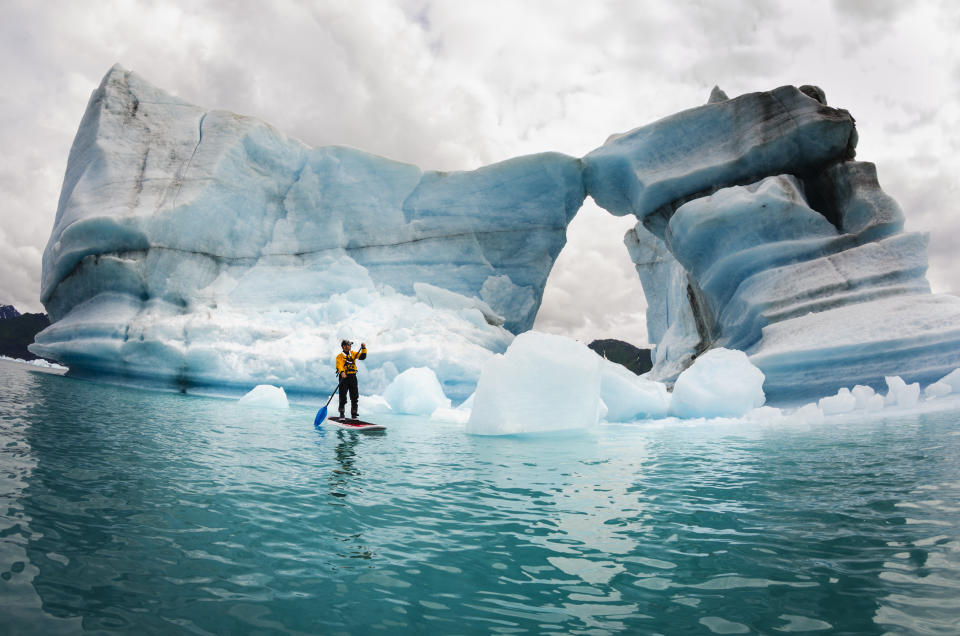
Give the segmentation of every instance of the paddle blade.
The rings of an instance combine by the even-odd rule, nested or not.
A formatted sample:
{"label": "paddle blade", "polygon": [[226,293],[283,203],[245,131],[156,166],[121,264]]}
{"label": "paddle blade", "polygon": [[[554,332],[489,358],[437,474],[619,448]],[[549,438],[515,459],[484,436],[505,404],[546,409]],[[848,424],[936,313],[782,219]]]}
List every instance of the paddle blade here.
{"label": "paddle blade", "polygon": [[321,407],[316,415],[314,425],[319,427],[327,415],[327,405]]}

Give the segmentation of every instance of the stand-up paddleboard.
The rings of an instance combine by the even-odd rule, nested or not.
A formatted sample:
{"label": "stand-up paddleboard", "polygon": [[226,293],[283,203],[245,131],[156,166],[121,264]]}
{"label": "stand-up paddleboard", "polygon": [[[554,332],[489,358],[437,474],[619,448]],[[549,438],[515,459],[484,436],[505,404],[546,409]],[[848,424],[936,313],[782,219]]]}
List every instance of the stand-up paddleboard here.
{"label": "stand-up paddleboard", "polygon": [[327,418],[333,425],[346,430],[363,431],[382,431],[386,430],[386,426],[371,423],[360,420],[336,417]]}

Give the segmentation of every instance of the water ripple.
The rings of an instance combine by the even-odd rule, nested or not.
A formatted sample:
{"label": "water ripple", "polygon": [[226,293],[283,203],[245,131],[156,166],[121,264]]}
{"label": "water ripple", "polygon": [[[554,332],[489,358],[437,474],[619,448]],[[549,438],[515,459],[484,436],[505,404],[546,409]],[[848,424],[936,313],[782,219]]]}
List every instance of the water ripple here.
{"label": "water ripple", "polygon": [[232,402],[108,387],[23,370],[0,365],[0,452],[0,576],[6,629],[22,633],[467,633],[600,633],[960,632],[960,425],[955,414],[778,430],[705,424],[608,426],[576,439],[493,439],[466,437],[461,429],[396,416],[385,435],[365,436],[338,430],[313,429],[311,409],[293,407],[288,413],[242,408]]}

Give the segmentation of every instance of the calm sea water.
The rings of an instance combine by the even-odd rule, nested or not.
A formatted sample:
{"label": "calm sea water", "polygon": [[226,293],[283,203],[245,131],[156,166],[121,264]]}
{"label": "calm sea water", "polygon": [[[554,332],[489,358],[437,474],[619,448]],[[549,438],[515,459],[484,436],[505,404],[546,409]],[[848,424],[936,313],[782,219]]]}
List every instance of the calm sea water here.
{"label": "calm sea water", "polygon": [[295,406],[284,412],[240,407],[236,402],[97,385],[0,362],[0,632],[20,634],[100,633],[193,634],[515,634],[960,633],[960,415],[947,413],[896,419],[782,427],[749,424],[609,425],[589,434],[562,437],[484,438],[467,436],[461,427],[398,417],[382,418],[390,430],[374,435],[313,428],[314,408]]}

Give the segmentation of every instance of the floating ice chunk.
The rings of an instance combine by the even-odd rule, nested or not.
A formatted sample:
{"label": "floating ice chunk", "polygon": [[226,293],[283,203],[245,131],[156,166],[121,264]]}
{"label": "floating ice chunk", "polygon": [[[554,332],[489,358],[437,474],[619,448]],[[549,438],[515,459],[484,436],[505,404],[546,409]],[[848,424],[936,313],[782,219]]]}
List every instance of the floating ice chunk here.
{"label": "floating ice chunk", "polygon": [[952,393],[952,387],[947,383],[938,381],[930,385],[924,389],[924,394],[927,399],[942,397]]}
{"label": "floating ice chunk", "polygon": [[769,406],[763,406],[750,410],[745,416],[746,419],[753,422],[767,424],[781,422],[785,417],[781,409]]}
{"label": "floating ice chunk", "polygon": [[822,420],[824,416],[824,413],[816,403],[808,403],[795,411],[790,415],[790,419],[802,422],[816,422]]}
{"label": "floating ice chunk", "polygon": [[433,411],[429,418],[433,421],[460,424],[466,424],[469,419],[470,415],[469,411],[453,408],[440,407]]}
{"label": "floating ice chunk", "polygon": [[462,403],[457,407],[458,409],[468,411],[472,410],[475,396],[475,392],[470,394],[470,396]]}
{"label": "floating ice chunk", "polygon": [[360,408],[364,414],[370,413],[377,414],[388,414],[394,411],[384,397],[379,395],[361,395],[359,401]]}
{"label": "floating ice chunk", "polygon": [[279,409],[285,409],[289,408],[289,403],[287,397],[283,388],[265,384],[257,386],[239,399],[238,403],[246,406],[250,406]]}
{"label": "floating ice chunk", "polygon": [[887,376],[885,379],[888,387],[888,391],[885,401],[886,405],[896,406],[904,408],[911,408],[916,406],[919,402],[920,388],[919,382],[908,385],[898,376]]}
{"label": "floating ice chunk", "polygon": [[719,348],[708,351],[697,359],[694,364],[680,374],[675,383],[669,413],[683,418],[701,417],[738,417],[765,404],[763,388],[764,374],[751,363],[742,351]]}
{"label": "floating ice chunk", "polygon": [[589,428],[596,424],[601,410],[600,357],[582,343],[564,337],[531,331],[520,334],[502,355],[496,355],[484,365],[476,391],[471,416],[467,425],[467,432],[480,435],[498,435],[542,432]]}
{"label": "floating ice chunk", "polygon": [[924,392],[927,398],[942,397],[951,393],[956,393],[960,392],[960,369],[956,369],[936,382],[928,386]]}
{"label": "floating ice chunk", "polygon": [[628,421],[644,418],[660,418],[666,416],[670,401],[669,394],[664,384],[646,379],[638,376],[619,364],[601,358],[601,394],[603,402],[607,408],[606,420],[613,421]]}
{"label": "floating ice chunk", "polygon": [[863,385],[857,385],[850,391],[856,401],[856,410],[863,410],[871,412],[882,410],[885,404],[884,398],[876,393],[873,388]]}
{"label": "floating ice chunk", "polygon": [[40,358],[32,360],[28,360],[1,355],[0,356],[0,360],[5,360],[19,363],[28,364],[33,366],[57,370],[67,370],[68,368],[62,365],[50,362],[44,359]]}
{"label": "floating ice chunk", "polygon": [[824,415],[833,415],[852,412],[857,409],[857,399],[848,388],[845,387],[840,389],[836,395],[822,398],[818,401],[818,406]]}
{"label": "floating ice chunk", "polygon": [[960,392],[960,369],[956,369],[938,381],[939,382],[948,384],[954,393]]}
{"label": "floating ice chunk", "polygon": [[601,397],[599,402],[599,406],[597,418],[599,420],[607,420],[609,411],[608,407]]}
{"label": "floating ice chunk", "polygon": [[383,396],[394,412],[416,415],[430,416],[437,408],[450,408],[451,403],[444,393],[437,376],[432,369],[424,367],[414,367],[407,370],[397,376],[386,389]]}

